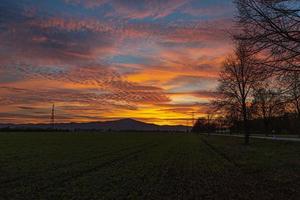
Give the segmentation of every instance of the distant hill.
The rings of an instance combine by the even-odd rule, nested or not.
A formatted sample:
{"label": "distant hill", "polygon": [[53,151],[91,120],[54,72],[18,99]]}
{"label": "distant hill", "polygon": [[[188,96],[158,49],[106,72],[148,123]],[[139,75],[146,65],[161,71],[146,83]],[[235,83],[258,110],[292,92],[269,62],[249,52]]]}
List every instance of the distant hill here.
{"label": "distant hill", "polygon": [[[183,132],[190,128],[190,127],[179,125],[171,126],[173,125],[165,125],[161,126],[156,124],[146,123],[132,119],[128,118],[129,119],[123,119],[112,121],[97,122],[81,123],[61,123],[55,124],[55,129],[62,130],[67,130],[71,131],[76,130],[89,130],[110,131],[174,131]],[[0,129],[8,128],[13,129],[22,129],[20,130],[36,129],[43,130],[52,129],[52,124],[0,124]]]}

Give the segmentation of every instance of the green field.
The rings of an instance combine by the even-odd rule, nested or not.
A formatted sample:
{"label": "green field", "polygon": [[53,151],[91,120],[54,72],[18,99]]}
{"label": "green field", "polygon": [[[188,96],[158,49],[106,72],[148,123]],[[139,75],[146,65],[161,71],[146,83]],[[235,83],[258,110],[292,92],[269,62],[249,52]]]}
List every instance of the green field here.
{"label": "green field", "polygon": [[244,147],[242,138],[236,138],[217,136],[204,136],[177,134],[127,134],[123,133],[113,134],[79,133],[1,133],[0,138],[0,199],[7,199],[285,199],[300,199],[300,143],[259,140],[251,140],[252,144]]}

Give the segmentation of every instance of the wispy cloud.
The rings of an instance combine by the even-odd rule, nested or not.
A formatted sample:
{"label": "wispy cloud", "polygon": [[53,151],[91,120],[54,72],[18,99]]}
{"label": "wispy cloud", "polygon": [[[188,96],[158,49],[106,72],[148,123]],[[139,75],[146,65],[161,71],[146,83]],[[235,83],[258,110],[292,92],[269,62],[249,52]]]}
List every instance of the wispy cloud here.
{"label": "wispy cloud", "polygon": [[2,112],[0,118],[4,121],[23,121],[27,118],[31,120],[39,118],[47,121],[47,115],[49,104],[56,102],[61,110],[61,120],[89,120],[109,118],[132,117],[151,122],[164,123],[183,123],[179,120],[188,117],[183,111],[196,111],[200,113],[207,101],[216,95],[213,91],[216,81],[217,74],[223,58],[230,48],[227,31],[231,26],[232,8],[229,0],[223,1],[169,0],[131,0],[127,1],[119,0],[72,0],[52,1],[22,0],[18,1],[2,0],[0,6],[0,97]]}
{"label": "wispy cloud", "polygon": [[78,0],[66,0],[67,3],[83,5],[89,8],[95,8],[100,7],[109,4],[112,8],[112,12],[108,15],[114,17],[130,18],[137,19],[149,17],[156,18],[161,18],[169,15],[184,5],[192,1],[190,0],[132,0],[128,1],[118,0],[88,0],[84,1]]}

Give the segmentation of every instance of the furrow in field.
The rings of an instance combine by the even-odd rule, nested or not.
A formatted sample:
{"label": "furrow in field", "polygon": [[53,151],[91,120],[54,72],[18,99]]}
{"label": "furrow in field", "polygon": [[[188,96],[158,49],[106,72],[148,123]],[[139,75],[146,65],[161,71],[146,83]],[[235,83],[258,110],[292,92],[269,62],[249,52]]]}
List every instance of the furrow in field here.
{"label": "furrow in field", "polygon": [[146,192],[142,195],[143,199],[161,199],[165,196],[166,199],[167,194],[170,193],[171,188],[171,184],[166,184],[167,176],[168,178],[171,170],[171,167],[175,165],[174,155],[176,155],[178,148],[179,142],[176,142],[175,144],[169,145],[165,148],[165,152],[161,152],[166,156],[163,157],[165,157],[156,167],[150,175],[150,176],[154,177],[152,182],[150,183],[152,184],[148,184],[147,192]]}
{"label": "furrow in field", "polygon": [[184,181],[184,172],[183,170],[185,165],[188,160],[186,159],[186,155],[184,147],[184,143],[181,138],[177,138],[178,140],[174,145],[169,148],[167,153],[168,157],[157,170],[156,179],[152,184],[149,191],[144,199],[178,199],[183,193],[184,188],[182,181]]}
{"label": "furrow in field", "polygon": [[170,146],[173,146],[173,143],[169,141],[164,141],[159,143],[157,147],[152,149],[145,154],[139,156],[139,158],[127,164],[121,169],[114,176],[117,180],[112,179],[110,186],[116,188],[114,194],[105,196],[104,200],[105,199],[127,198],[128,199],[151,199],[152,195],[150,190],[154,184],[155,186],[155,181],[158,177],[158,172],[160,167],[165,161],[170,156],[166,153]]}
{"label": "furrow in field", "polygon": [[[231,198],[248,199],[264,199],[264,196],[269,197],[268,193],[262,189],[261,185],[255,178],[248,174],[244,172],[241,166],[231,159],[225,154],[220,151],[213,145],[207,142],[205,139],[201,138],[202,143],[216,156],[220,163],[225,162],[225,166],[227,164],[228,168],[224,170],[219,172],[217,176],[215,175],[216,178],[222,178],[218,182],[222,183],[226,188],[228,196],[231,196]],[[219,190],[217,194],[222,194]]]}
{"label": "furrow in field", "polygon": [[100,164],[90,168],[82,170],[76,171],[71,172],[70,174],[66,173],[67,174],[61,174],[57,176],[58,180],[53,181],[52,183],[42,187],[37,188],[37,191],[47,190],[47,188],[55,186],[56,187],[58,187],[63,184],[87,175],[91,174],[104,168],[109,167],[116,164],[126,163],[127,160],[134,159],[136,155],[140,154],[147,150],[156,146],[158,145],[156,144],[150,144],[134,151],[121,156],[117,156],[117,157],[111,160],[106,161]]}
{"label": "furrow in field", "polygon": [[13,179],[4,180],[0,182],[0,190],[4,188],[11,187],[13,183],[18,182],[25,179],[38,176],[37,175],[37,174],[41,174],[40,175],[58,171],[61,169],[69,168],[70,166],[79,165],[83,163],[90,162],[117,154],[119,154],[119,153],[143,147],[147,144],[145,143],[146,144],[142,144],[128,147],[120,149],[116,151],[111,151],[109,150],[105,152],[101,152],[101,154],[99,155],[94,156],[81,160],[70,162],[62,164],[57,164],[51,168],[50,169],[41,171],[38,173],[35,172],[34,174],[25,175],[12,178]]}
{"label": "furrow in field", "polygon": [[135,150],[128,153],[117,155],[111,159],[105,160],[100,164],[95,161],[88,164],[92,164],[98,163],[94,166],[76,166],[76,168],[73,166],[66,168],[64,172],[54,173],[53,176],[47,175],[45,176],[49,179],[41,180],[32,180],[34,184],[31,183],[31,181],[24,182],[20,181],[14,186],[8,187],[12,190],[7,189],[2,191],[4,192],[2,194],[8,197],[12,195],[19,195],[14,193],[20,188],[19,196],[22,196],[22,190],[26,189],[27,192],[33,195],[38,194],[45,191],[49,188],[59,188],[64,187],[64,184],[71,182],[76,179],[80,178],[106,168],[109,168],[114,165],[123,163],[130,159],[134,159],[136,155],[137,155],[150,148],[153,148],[157,144],[147,144],[143,148],[139,148]]}
{"label": "furrow in field", "polygon": [[[135,194],[139,192],[139,188],[142,183],[141,178],[147,175],[144,167],[148,165],[142,162],[149,159],[148,157],[152,155],[152,153],[161,147],[161,144],[156,144],[145,148],[138,153],[136,151],[134,155],[128,156],[124,159],[111,163],[100,170],[91,171],[90,173],[86,173],[81,176],[74,179],[69,180],[63,183],[61,182],[57,185],[52,185],[48,188],[41,192],[44,193],[51,193],[54,191],[65,195],[64,198],[70,198],[65,191],[73,190],[71,188],[81,188],[80,192],[77,190],[72,194],[76,193],[79,199],[91,199],[92,197],[98,199],[112,199],[130,197]],[[54,199],[62,196],[53,196]]]}

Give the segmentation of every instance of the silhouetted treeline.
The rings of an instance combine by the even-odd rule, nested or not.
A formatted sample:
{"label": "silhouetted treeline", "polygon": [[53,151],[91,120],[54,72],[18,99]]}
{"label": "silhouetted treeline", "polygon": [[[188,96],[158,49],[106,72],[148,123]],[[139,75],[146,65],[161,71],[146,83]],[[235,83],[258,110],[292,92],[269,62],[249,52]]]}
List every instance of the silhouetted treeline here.
{"label": "silhouetted treeline", "polygon": [[216,132],[218,128],[221,128],[217,125],[216,120],[210,121],[204,118],[199,118],[194,125],[192,129],[192,132],[197,133],[212,133]]}
{"label": "silhouetted treeline", "polygon": [[[294,115],[290,114],[285,115],[271,118],[269,124],[268,130],[266,130],[264,122],[264,120],[260,118],[261,119],[253,119],[249,121],[249,131],[254,134],[262,134],[267,136],[270,135],[274,135],[278,134],[279,135],[291,134],[298,135],[299,131],[300,131],[299,126],[297,126],[298,121],[297,119]],[[230,128],[231,133],[241,133],[243,129],[242,126],[242,122],[240,121],[235,122]]]}
{"label": "silhouetted treeline", "polygon": [[[219,85],[217,90],[219,95],[212,103],[216,109],[219,118],[224,118],[227,123],[217,127],[227,127],[238,132],[243,132],[245,136],[245,144],[249,144],[249,137],[251,133],[256,132],[267,134],[278,133],[300,134],[300,11],[300,1],[289,0],[281,1],[251,0],[235,0],[238,13],[236,17],[236,29],[232,35],[233,42],[235,47],[233,53],[227,56],[223,63],[219,78]],[[211,127],[211,121],[204,126]]]}
{"label": "silhouetted treeline", "polygon": [[[268,132],[265,126],[264,119],[260,118],[251,119],[248,121],[249,127],[248,131],[252,134],[259,134],[267,136],[276,135],[297,135],[300,131],[298,124],[298,118],[293,114],[287,113],[281,116],[273,117],[269,121]],[[205,134],[214,133],[243,134],[244,125],[242,120],[238,120],[229,122],[228,124],[224,123],[224,118],[219,118],[208,121],[204,118],[199,118],[195,124],[191,132],[198,133],[207,133]]]}

